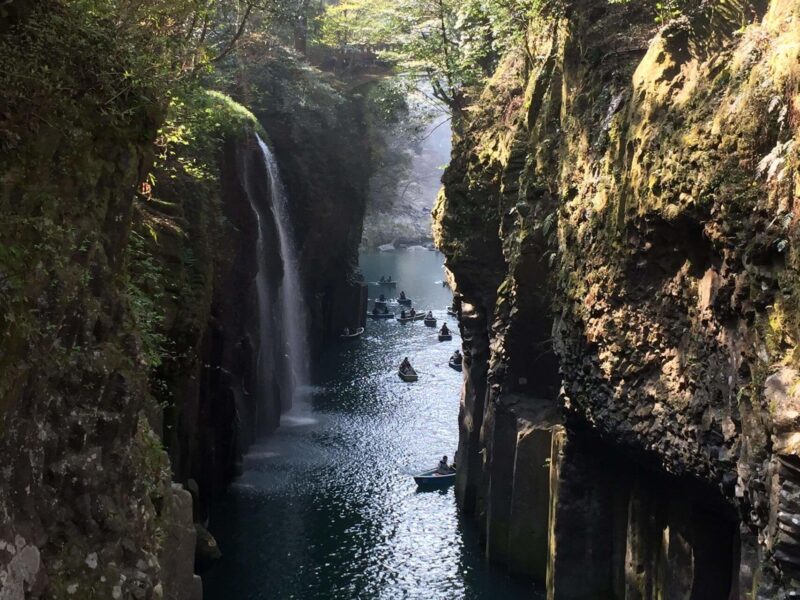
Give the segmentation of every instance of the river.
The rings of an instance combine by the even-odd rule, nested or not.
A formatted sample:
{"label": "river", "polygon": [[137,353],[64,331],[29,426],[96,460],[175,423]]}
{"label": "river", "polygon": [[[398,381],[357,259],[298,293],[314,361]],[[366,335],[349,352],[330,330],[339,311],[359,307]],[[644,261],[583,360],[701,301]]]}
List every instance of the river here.
{"label": "river", "polygon": [[[452,457],[457,445],[457,421],[461,374],[448,367],[448,357],[461,344],[455,319],[446,315],[445,307],[452,301],[450,291],[442,287],[443,259],[439,253],[425,250],[361,254],[361,267],[368,282],[390,274],[414,301],[416,310],[432,308],[440,324],[444,318],[454,333],[453,342],[437,342],[436,331],[420,321],[408,324],[369,321],[363,338],[330,346],[319,360],[307,410],[283,419],[281,428],[270,438],[252,448],[244,460],[245,471],[214,510],[210,525],[224,556],[204,579],[206,600],[494,599],[535,598],[531,588],[486,565],[474,527],[458,518],[453,489],[419,493],[410,474],[432,467],[444,453]],[[408,356],[420,375],[418,383],[403,383],[395,371],[403,356]],[[378,292],[370,285],[370,299]]]}

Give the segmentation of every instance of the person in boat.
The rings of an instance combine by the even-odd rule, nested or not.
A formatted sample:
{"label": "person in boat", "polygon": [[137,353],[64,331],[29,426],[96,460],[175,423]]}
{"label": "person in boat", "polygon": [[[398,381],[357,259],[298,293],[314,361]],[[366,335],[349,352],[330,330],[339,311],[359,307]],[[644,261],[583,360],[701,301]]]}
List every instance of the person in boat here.
{"label": "person in boat", "polygon": [[401,309],[400,313],[400,317],[401,319],[405,319],[406,318],[406,314],[404,309]]}
{"label": "person in boat", "polygon": [[380,283],[385,283],[385,276],[381,276],[380,281]]}
{"label": "person in boat", "polygon": [[380,302],[385,302],[386,299],[384,294],[380,294],[379,299]]}
{"label": "person in boat", "polygon": [[452,472],[451,468],[448,461],[448,458],[445,454],[440,461],[437,468],[437,472],[441,474],[448,474]]}
{"label": "person in boat", "polygon": [[445,335],[449,335],[450,333],[446,323],[444,323],[441,328],[440,333],[440,334]]}
{"label": "person in boat", "polygon": [[428,312],[425,318],[428,319],[433,319],[432,311],[428,311]]}
{"label": "person in boat", "polygon": [[377,305],[373,307],[373,312],[372,310],[373,315],[377,315],[381,313],[380,312]]}
{"label": "person in boat", "polygon": [[406,296],[404,291],[401,291],[399,297],[400,300],[406,300]]}
{"label": "person in boat", "polygon": [[460,350],[456,349],[451,357],[451,361],[455,363],[461,363],[463,358],[460,352]]}
{"label": "person in boat", "polygon": [[404,357],[404,358],[400,365],[400,371],[405,373],[411,371],[412,367],[409,360],[408,361],[408,357]]}
{"label": "person in boat", "polygon": [[391,276],[388,276],[386,280],[387,283],[391,282],[392,280]]}
{"label": "person in boat", "polygon": [[416,316],[416,312],[414,308],[411,308],[410,313],[409,311],[409,315],[410,317],[414,317]]}

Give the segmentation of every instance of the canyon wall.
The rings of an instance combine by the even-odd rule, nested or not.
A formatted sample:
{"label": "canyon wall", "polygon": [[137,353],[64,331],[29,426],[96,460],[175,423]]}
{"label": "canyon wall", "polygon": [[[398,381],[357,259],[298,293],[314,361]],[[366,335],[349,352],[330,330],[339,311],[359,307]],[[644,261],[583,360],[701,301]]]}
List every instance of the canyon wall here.
{"label": "canyon wall", "polygon": [[[255,292],[257,223],[248,194],[269,205],[269,182],[255,133],[267,134],[252,113],[226,96],[186,84],[167,94],[159,78],[176,65],[158,63],[153,36],[161,32],[120,29],[122,21],[86,10],[86,5],[53,2],[9,2],[0,7],[0,392],[0,449],[5,459],[0,474],[0,598],[137,598],[198,599],[202,592],[195,572],[207,568],[219,551],[204,526],[211,503],[237,473],[241,455],[251,441],[277,426],[281,403],[279,391],[256,389],[256,362],[260,347]],[[284,124],[301,131],[303,115],[295,113],[280,121],[261,115],[285,161],[290,192],[297,192],[295,226],[301,234],[302,267],[312,308],[312,335],[318,342],[347,325],[357,327],[366,314],[365,289],[354,271],[367,174],[345,171],[354,177],[329,189],[328,182],[342,176],[342,161],[320,159],[332,149],[336,129],[322,146],[295,157],[280,128]],[[348,135],[358,133],[357,106],[342,113]],[[269,236],[267,261],[279,261],[273,222]]]}
{"label": "canyon wall", "polygon": [[[165,112],[147,78],[136,77],[142,64],[126,50],[128,43],[149,41],[129,31],[117,36],[110,22],[94,22],[74,6],[54,2],[28,3],[6,3],[0,15],[0,174],[0,451],[4,458],[0,476],[0,598],[12,600],[24,598],[197,598],[199,579],[193,576],[194,534],[189,493],[171,485],[169,461],[146,416],[152,408],[141,342],[126,288],[128,280],[126,243],[129,235],[135,188],[146,175],[153,156],[153,143]],[[110,75],[126,68],[134,79],[125,83]]]}
{"label": "canyon wall", "polygon": [[799,481],[797,368],[798,236],[793,203],[798,184],[797,165],[800,5],[790,0],[674,3],[681,11],[665,14],[656,2],[543,1],[533,17],[524,46],[505,58],[494,77],[456,123],[453,156],[435,212],[435,236],[456,282],[465,354],[457,486],[458,503],[480,522],[488,558],[537,579],[553,599],[642,598],[790,598],[800,591]]}

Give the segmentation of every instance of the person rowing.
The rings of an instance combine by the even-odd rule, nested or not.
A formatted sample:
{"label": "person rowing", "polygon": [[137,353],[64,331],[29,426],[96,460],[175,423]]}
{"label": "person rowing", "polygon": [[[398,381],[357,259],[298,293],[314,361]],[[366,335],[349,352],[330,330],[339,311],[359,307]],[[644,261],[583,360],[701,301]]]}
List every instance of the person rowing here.
{"label": "person rowing", "polygon": [[404,291],[401,291],[399,297],[400,300],[406,300],[406,296]]}
{"label": "person rowing", "polygon": [[444,323],[441,328],[440,330],[440,334],[443,335],[450,335],[450,332],[448,328],[446,323]]}
{"label": "person rowing", "polygon": [[400,371],[404,373],[406,373],[410,371],[413,371],[413,367],[412,367],[408,358],[409,357],[404,357],[404,358],[400,365]]}

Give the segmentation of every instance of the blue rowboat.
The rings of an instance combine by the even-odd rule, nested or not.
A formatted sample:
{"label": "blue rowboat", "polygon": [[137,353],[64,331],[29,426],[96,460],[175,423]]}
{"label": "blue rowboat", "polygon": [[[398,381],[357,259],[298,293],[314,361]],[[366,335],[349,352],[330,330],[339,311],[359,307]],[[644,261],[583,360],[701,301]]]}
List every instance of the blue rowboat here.
{"label": "blue rowboat", "polygon": [[456,472],[454,471],[447,473],[439,473],[437,469],[432,469],[413,476],[418,487],[423,488],[435,488],[444,487],[450,485],[455,482]]}

